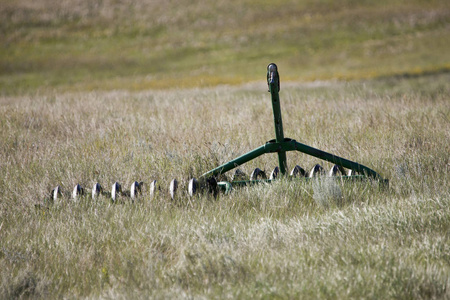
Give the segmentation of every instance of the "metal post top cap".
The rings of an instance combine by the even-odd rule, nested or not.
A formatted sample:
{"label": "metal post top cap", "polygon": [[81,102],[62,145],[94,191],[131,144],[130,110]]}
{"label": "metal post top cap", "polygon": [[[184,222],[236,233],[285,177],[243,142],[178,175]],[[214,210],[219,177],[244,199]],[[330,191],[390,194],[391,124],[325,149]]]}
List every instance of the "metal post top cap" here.
{"label": "metal post top cap", "polygon": [[270,63],[267,68],[268,72],[276,72],[277,70],[277,65],[274,63]]}

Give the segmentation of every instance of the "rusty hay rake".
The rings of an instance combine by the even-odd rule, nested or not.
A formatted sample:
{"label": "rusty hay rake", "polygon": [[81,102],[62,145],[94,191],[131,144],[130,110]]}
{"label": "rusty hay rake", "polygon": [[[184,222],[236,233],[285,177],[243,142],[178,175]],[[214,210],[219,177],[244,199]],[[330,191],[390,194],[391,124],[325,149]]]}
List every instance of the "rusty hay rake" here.
{"label": "rusty hay rake", "polygon": [[[379,182],[381,186],[388,186],[389,180],[383,178],[375,171],[363,165],[309,146],[298,142],[296,140],[284,137],[279,96],[280,86],[280,79],[276,64],[272,63],[267,66],[267,76],[268,90],[271,95],[275,132],[275,139],[268,141],[263,145],[209,171],[199,177],[190,179],[188,183],[188,193],[190,197],[200,192],[206,191],[215,195],[220,191],[228,194],[236,187],[264,183],[269,183],[281,177],[289,177],[301,180],[307,180],[320,176],[326,176],[344,180],[369,180]],[[236,169],[231,181],[216,181],[219,176],[264,154],[276,153],[278,157],[278,166],[274,168],[268,177],[261,169],[255,168],[248,178],[240,169]],[[99,183],[94,184],[90,194],[93,200],[101,195],[111,198],[114,203],[120,197],[127,197],[133,200],[142,194],[143,182],[134,181],[128,191],[122,190],[121,186],[117,181],[112,185],[111,192],[105,192]],[[287,174],[287,158],[286,153],[290,151],[297,151],[335,164],[327,173],[320,164],[316,164],[309,172],[297,165]],[[61,197],[76,199],[83,195],[87,195],[83,187],[77,184],[71,194],[63,193],[59,185],[51,191],[50,198],[56,200]],[[171,199],[175,199],[178,188],[178,181],[174,178],[169,185],[169,192]],[[152,197],[159,189],[155,179],[149,183],[149,193]]]}

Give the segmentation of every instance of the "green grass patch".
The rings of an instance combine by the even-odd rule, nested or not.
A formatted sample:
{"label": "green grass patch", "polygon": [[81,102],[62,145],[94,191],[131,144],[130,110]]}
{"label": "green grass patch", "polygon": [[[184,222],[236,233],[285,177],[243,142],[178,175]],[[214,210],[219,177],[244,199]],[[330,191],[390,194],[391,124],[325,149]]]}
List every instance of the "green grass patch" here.
{"label": "green grass patch", "polygon": [[205,5],[198,1],[185,5],[175,1],[162,4],[129,1],[121,3],[84,1],[52,4],[53,11],[48,13],[46,0],[40,0],[32,6],[20,1],[6,3],[0,8],[2,40],[0,51],[0,88],[3,94],[17,94],[39,90],[72,90],[74,85],[79,90],[104,89],[102,90],[183,87],[254,81],[260,78],[269,62],[276,62],[284,71],[284,79],[309,81],[314,80],[366,78],[447,68],[450,62],[448,35],[450,9],[447,1],[393,1],[376,3],[344,1],[338,3],[327,1],[276,1],[269,4],[263,1],[232,1]]}

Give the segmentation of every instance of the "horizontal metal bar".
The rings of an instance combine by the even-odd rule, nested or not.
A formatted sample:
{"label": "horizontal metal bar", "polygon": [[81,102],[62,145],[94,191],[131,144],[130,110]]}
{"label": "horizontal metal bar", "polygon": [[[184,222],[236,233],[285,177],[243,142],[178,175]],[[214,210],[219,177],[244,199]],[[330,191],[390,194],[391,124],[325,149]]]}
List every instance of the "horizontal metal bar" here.
{"label": "horizontal metal bar", "polygon": [[[221,181],[217,183],[218,187],[227,194],[231,191],[233,187],[240,187],[259,184],[263,183],[268,184],[280,179],[262,179],[258,180],[252,180],[230,181],[232,182],[225,181]],[[348,181],[361,180],[367,179],[368,177],[364,175],[355,175],[347,176],[343,176],[321,177],[324,178],[328,178],[332,179]],[[308,182],[309,181],[318,178],[302,177],[296,178],[291,178],[291,180]]]}
{"label": "horizontal metal bar", "polygon": [[363,165],[338,156],[326,152],[309,146],[288,138],[285,138],[283,142],[279,143],[274,140],[269,141],[264,145],[257,148],[206,173],[200,177],[212,176],[216,176],[224,173],[234,168],[260,156],[266,153],[273,153],[285,151],[298,151],[338,165],[364,175],[388,184],[388,180],[383,178],[375,171]]}

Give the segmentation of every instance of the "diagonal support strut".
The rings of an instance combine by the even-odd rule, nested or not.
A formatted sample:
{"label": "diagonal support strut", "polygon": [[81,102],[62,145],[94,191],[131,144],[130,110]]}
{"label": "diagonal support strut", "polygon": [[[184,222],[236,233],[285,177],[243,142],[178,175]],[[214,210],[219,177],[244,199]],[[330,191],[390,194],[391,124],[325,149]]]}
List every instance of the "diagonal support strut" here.
{"label": "diagonal support strut", "polygon": [[384,184],[388,184],[388,180],[383,178],[375,171],[363,165],[346,159],[309,146],[288,138],[284,138],[279,95],[280,87],[280,80],[276,64],[272,63],[267,66],[267,81],[270,94],[271,93],[275,132],[276,138],[255,149],[244,154],[222,165],[203,174],[200,178],[214,177],[220,175],[262,155],[268,153],[277,153],[280,171],[284,176],[286,173],[287,163],[286,152],[291,151],[298,151],[335,164],[371,178],[379,181]]}

